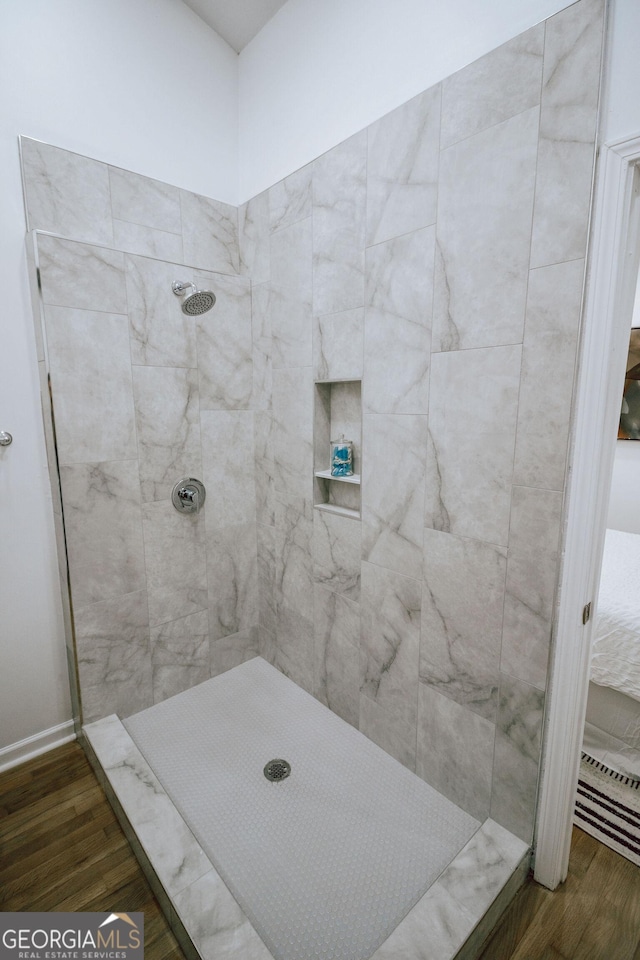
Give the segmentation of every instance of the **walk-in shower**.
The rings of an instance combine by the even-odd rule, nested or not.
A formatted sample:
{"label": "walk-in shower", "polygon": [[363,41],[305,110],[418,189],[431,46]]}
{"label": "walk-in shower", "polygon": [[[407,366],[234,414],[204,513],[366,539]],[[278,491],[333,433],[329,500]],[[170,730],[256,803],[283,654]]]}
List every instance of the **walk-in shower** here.
{"label": "walk-in shower", "polygon": [[[592,178],[602,11],[599,0],[581,0],[355,134],[240,208],[136,177],[134,204],[127,172],[25,139],[22,144],[40,363],[70,662],[77,671],[83,728],[98,767],[135,832],[131,842],[159,881],[154,889],[189,951],[218,960],[374,956],[374,960],[472,958],[526,872],[535,821],[546,688],[562,533],[564,484]],[[332,436],[352,438],[360,479],[326,476]],[[172,235],[158,228],[158,194],[176,197]],[[329,898],[352,903],[346,914],[329,914]],[[407,821],[412,796],[416,801],[422,833]],[[358,821],[365,841],[346,857]],[[388,815],[374,836],[366,835],[384,806]],[[376,904],[372,887],[393,875]],[[218,837],[209,836],[211,821],[227,824]],[[342,792],[361,773],[358,790]]]}
{"label": "walk-in shower", "polygon": [[[198,316],[207,312],[213,307],[216,301],[216,296],[212,291],[206,290],[199,290],[193,282],[189,281],[180,281],[176,280],[172,284],[173,293],[177,296],[184,298],[181,306],[183,313],[189,316]],[[188,288],[191,288],[191,292],[187,294]]]}

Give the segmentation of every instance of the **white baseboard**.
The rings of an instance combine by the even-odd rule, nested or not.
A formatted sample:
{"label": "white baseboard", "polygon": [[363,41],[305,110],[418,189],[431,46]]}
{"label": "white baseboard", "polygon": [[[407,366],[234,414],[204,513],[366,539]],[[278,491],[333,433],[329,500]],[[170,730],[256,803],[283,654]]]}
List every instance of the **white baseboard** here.
{"label": "white baseboard", "polygon": [[21,764],[54,748],[76,739],[73,720],[70,720],[41,732],[16,743],[0,749],[0,772],[10,769]]}

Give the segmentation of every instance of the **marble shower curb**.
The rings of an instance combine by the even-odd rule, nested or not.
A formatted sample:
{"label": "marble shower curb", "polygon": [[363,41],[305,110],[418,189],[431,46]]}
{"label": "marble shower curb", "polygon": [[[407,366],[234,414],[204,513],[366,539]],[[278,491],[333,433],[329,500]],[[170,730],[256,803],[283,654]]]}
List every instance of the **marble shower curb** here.
{"label": "marble shower curb", "polygon": [[[84,726],[81,741],[170,925],[189,960],[274,960],[187,826],[120,720],[114,715]],[[526,844],[488,818],[464,847],[369,960],[473,960],[502,913],[523,882],[529,870],[530,851]]]}

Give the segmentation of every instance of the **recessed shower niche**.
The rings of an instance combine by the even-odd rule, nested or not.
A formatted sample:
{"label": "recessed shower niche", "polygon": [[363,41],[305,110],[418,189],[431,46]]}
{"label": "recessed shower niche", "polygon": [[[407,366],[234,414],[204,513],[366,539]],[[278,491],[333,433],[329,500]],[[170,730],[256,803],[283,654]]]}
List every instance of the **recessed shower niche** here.
{"label": "recessed shower niche", "polygon": [[[361,518],[361,493],[360,488],[362,453],[362,425],[361,380],[337,380],[333,381],[317,381],[315,385],[314,412],[314,508],[357,519]],[[348,476],[333,476],[331,469],[331,444],[342,437],[352,442],[352,474]]]}

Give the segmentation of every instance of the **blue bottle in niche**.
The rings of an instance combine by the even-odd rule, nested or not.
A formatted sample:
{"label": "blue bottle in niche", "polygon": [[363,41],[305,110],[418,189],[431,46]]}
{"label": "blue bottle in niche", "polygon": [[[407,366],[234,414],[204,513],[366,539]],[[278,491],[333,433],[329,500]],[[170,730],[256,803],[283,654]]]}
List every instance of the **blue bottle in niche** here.
{"label": "blue bottle in niche", "polygon": [[338,477],[348,477],[353,475],[353,444],[351,440],[346,440],[342,434],[339,439],[330,442],[331,454],[331,476]]}

